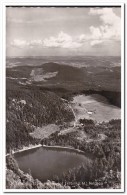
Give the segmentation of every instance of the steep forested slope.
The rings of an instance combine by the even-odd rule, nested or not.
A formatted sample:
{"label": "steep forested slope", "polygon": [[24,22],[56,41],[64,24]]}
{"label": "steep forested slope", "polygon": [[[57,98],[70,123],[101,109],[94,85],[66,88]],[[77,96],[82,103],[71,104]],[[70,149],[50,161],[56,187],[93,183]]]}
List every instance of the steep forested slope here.
{"label": "steep forested slope", "polygon": [[37,127],[41,127],[43,125],[55,123],[53,124],[63,124],[73,120],[74,116],[67,103],[65,102],[52,92],[48,92],[44,91],[42,92],[38,90],[33,90],[22,88],[23,89],[12,90],[14,89],[7,90],[6,101],[6,111],[7,109],[6,115],[7,121],[6,130],[7,150],[11,149],[18,148],[23,145],[27,145],[30,143],[32,143],[36,141],[34,139],[30,137],[29,133],[33,131],[33,129]]}

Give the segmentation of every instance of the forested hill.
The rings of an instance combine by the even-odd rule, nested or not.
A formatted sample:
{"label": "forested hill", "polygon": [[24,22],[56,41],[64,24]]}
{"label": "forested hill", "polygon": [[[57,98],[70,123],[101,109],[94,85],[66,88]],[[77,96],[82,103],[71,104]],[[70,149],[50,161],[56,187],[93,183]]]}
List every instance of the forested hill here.
{"label": "forested hill", "polygon": [[[6,72],[7,80],[7,89],[17,84],[19,86],[33,86],[50,87],[52,90],[52,87],[59,88],[64,88],[64,89],[73,91],[78,92],[82,90],[89,91],[87,90],[99,91],[103,91],[120,92],[121,90],[121,69],[120,67],[100,66],[88,66],[80,68],[74,67],[70,66],[69,64],[64,65],[60,63],[49,62],[41,65],[31,66],[23,65],[25,66],[16,66],[12,68],[7,68]],[[79,66],[80,67],[80,63]]]}
{"label": "forested hill", "polygon": [[35,142],[32,137],[30,137],[29,133],[32,132],[34,127],[41,127],[42,125],[51,124],[63,124],[71,121],[74,117],[72,111],[66,102],[65,102],[60,98],[52,92],[44,91],[43,92],[35,89],[29,90],[31,89],[22,88],[18,89],[17,87],[17,90],[13,89],[7,90],[6,97],[6,114],[7,122],[6,126],[7,152],[11,149],[18,148],[25,145]]}

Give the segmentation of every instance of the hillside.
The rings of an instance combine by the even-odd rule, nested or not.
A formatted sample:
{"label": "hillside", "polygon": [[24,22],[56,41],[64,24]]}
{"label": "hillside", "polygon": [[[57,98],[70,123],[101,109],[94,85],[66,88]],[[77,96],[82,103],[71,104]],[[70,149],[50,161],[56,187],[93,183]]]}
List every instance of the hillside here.
{"label": "hillside", "polygon": [[[59,88],[63,88],[67,90],[79,92],[77,91],[81,90],[91,90],[102,91],[100,90],[109,91],[113,91],[120,92],[121,90],[120,82],[121,78],[120,71],[120,67],[107,67],[103,66],[81,67],[82,68],[73,67],[68,64],[65,65],[51,62],[50,63],[46,63],[38,66],[18,66],[11,68],[7,68],[6,74],[7,76],[7,81],[12,82],[19,85],[20,86],[30,86],[32,85],[53,88],[51,87]],[[8,84],[7,82],[7,87],[9,87]]]}
{"label": "hillside", "polygon": [[6,130],[7,152],[11,149],[18,148],[24,145],[28,145],[31,143],[36,143],[37,141],[29,135],[34,129],[38,127],[42,127],[42,125],[51,124],[61,125],[62,124],[67,123],[73,120],[74,116],[67,103],[65,102],[52,92],[42,91],[44,92],[35,89],[33,90],[28,89],[24,88],[19,89],[17,88],[17,89],[7,90],[6,99],[6,120],[7,118]]}

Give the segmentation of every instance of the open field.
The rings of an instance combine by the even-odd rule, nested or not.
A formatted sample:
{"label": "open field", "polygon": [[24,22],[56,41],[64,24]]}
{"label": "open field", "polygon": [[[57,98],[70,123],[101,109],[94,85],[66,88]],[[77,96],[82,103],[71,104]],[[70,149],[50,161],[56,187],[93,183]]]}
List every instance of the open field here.
{"label": "open field", "polygon": [[51,134],[56,132],[59,131],[60,131],[60,129],[58,125],[52,124],[50,124],[45,126],[39,127],[37,127],[34,131],[30,133],[31,136],[35,138],[40,139],[48,138]]}
{"label": "open field", "polygon": [[88,96],[82,95],[78,95],[74,97],[72,102],[72,106],[75,112],[77,122],[80,119],[85,119],[83,118],[95,120],[97,122],[110,121],[108,120],[115,119],[120,119],[121,117],[121,112],[120,108],[116,107],[117,106],[110,105],[106,98],[102,97],[104,96],[96,95],[90,96],[89,94]]}

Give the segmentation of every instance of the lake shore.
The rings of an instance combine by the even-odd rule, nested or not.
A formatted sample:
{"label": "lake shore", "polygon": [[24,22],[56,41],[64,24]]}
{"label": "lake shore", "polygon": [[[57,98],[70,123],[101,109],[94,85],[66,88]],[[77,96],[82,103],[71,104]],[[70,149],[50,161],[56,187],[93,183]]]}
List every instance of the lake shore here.
{"label": "lake shore", "polygon": [[[21,152],[32,149],[40,147],[42,147],[42,145],[40,144],[36,145],[32,145],[27,147],[23,147],[23,149],[13,151],[12,149],[12,154],[18,153]],[[10,155],[10,153],[7,153],[6,156]]]}
{"label": "lake shore", "polygon": [[[86,154],[84,151],[77,149],[76,149],[72,147],[61,146],[55,145],[57,146],[52,146],[37,144],[39,145],[34,145],[29,147],[25,147],[22,149],[14,151],[12,151],[12,154],[14,154],[29,150],[36,148],[43,147],[44,148],[57,149],[70,151],[75,152],[79,154],[87,155]],[[9,156],[10,154],[11,153],[7,153],[6,156]]]}
{"label": "lake shore", "polygon": [[54,146],[42,145],[43,148],[47,148],[56,149],[65,150],[75,152],[79,154],[85,154],[83,155],[87,154],[83,151],[78,149],[73,148],[73,147],[59,146],[58,145]]}

